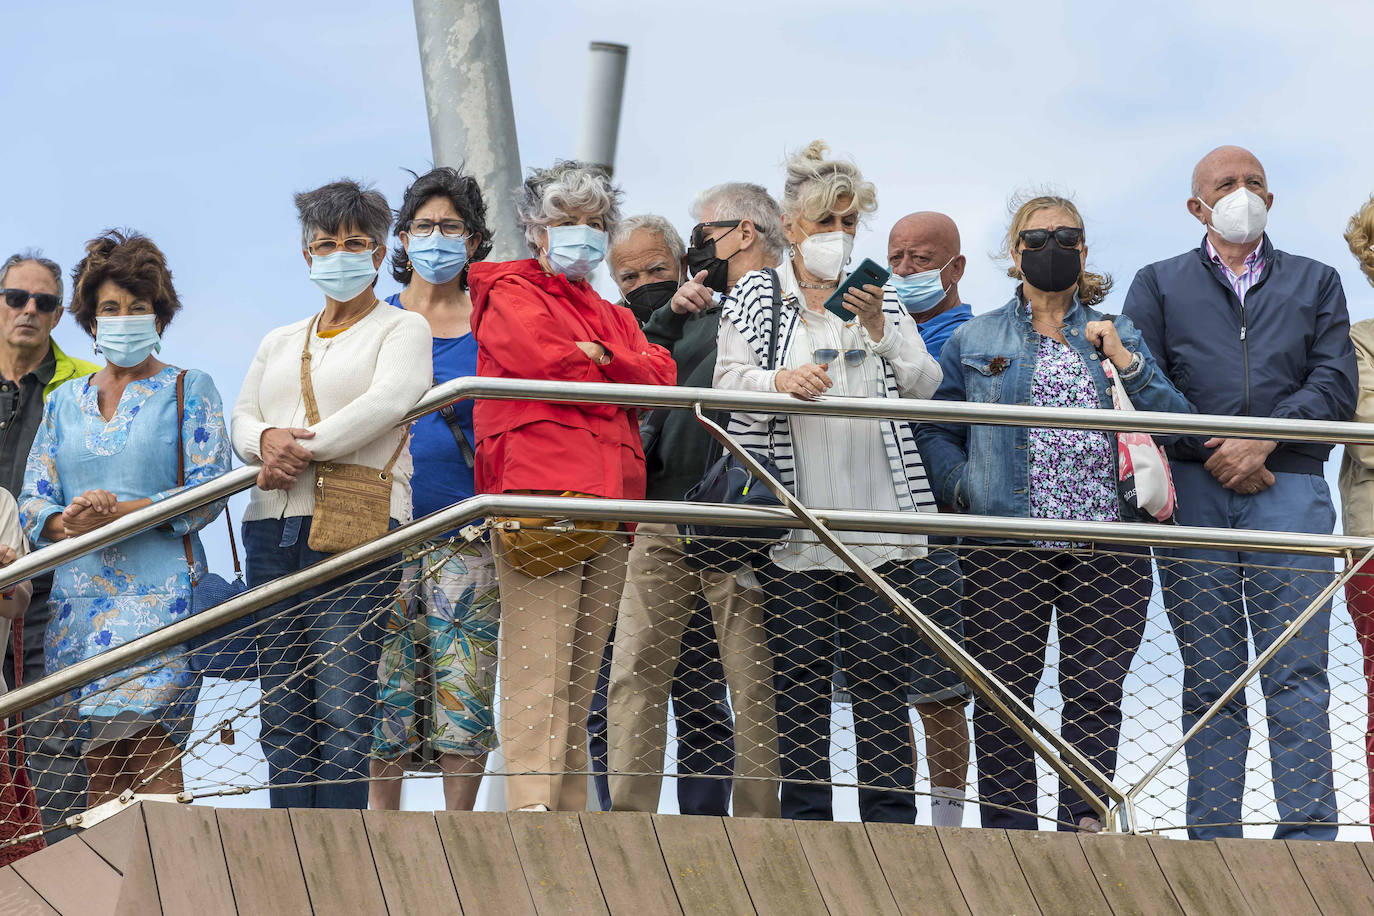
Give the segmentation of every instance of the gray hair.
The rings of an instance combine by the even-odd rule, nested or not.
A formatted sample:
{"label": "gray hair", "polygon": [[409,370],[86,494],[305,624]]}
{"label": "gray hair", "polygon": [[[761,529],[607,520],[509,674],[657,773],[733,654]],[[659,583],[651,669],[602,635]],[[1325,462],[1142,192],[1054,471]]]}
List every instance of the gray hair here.
{"label": "gray hair", "polygon": [[28,248],[8,257],[0,267],[0,287],[5,286],[5,279],[10,269],[20,264],[29,262],[36,263],[50,272],[56,284],[59,301],[63,298],[64,284],[60,266],[54,261],[43,256],[41,249],[33,248]]}
{"label": "gray hair", "polygon": [[536,257],[539,253],[537,240],[539,230],[547,227],[557,220],[579,214],[602,216],[608,236],[614,234],[621,217],[619,206],[622,196],[620,189],[612,185],[609,174],[602,166],[575,161],[559,161],[549,169],[532,169],[517,195],[517,224],[523,229],[528,247]]}
{"label": "gray hair", "polygon": [[759,234],[765,253],[775,261],[780,260],[786,243],[781,224],[781,208],[765,188],[757,184],[742,182],[730,182],[717,185],[699,194],[691,208],[692,218],[700,223],[703,214],[709,209],[716,220],[750,220]]}
{"label": "gray hair", "polygon": [[674,227],[665,217],[654,214],[641,214],[628,217],[619,222],[610,240],[609,247],[612,252],[617,245],[624,242],[637,230],[643,229],[658,234],[665,244],[675,264],[680,264],[685,254],[685,245],[681,237]]}
{"label": "gray hair", "polygon": [[352,179],[342,179],[311,191],[297,193],[294,198],[301,225],[303,248],[308,248],[317,233],[335,234],[343,229],[351,227],[366,235],[380,248],[385,245],[392,219],[392,212],[383,194]]}

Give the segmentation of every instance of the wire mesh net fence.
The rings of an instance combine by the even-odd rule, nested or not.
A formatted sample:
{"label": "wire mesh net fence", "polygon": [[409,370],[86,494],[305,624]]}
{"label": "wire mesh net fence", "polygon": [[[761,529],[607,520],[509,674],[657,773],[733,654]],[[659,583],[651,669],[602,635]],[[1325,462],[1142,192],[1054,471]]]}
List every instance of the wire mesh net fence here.
{"label": "wire mesh net fence", "polygon": [[[185,647],[158,654],[24,713],[26,764],[48,828],[123,792],[171,794],[208,804],[357,807],[397,803],[402,779],[423,787],[407,806],[442,807],[441,775],[451,796],[472,800],[482,768],[489,774],[480,806],[530,806],[949,823],[963,799],[962,823],[1058,830],[1122,826],[1080,794],[977,695],[990,689],[929,649],[905,618],[833,555],[796,533],[797,546],[756,567],[685,547],[675,525],[643,524],[636,531],[537,526],[527,523],[418,544],[398,556],[260,611],[238,629],[256,634],[257,678],[233,681],[198,677]],[[928,550],[894,535],[845,533],[881,577],[961,646],[969,659],[1081,756],[1065,764],[1100,800],[1130,794],[1138,827],[1178,835],[1367,837],[1370,810],[1366,665],[1333,561],[1134,548],[1060,544],[933,543]],[[1314,605],[1315,612],[1232,702],[1208,712],[1255,657]],[[4,736],[15,748],[21,723],[11,717]]]}

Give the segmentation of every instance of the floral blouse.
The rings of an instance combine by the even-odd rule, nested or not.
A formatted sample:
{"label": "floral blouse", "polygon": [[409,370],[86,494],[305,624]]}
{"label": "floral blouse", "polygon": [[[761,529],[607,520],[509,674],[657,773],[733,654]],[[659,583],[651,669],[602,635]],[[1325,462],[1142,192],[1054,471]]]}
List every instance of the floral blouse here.
{"label": "floral blouse", "polygon": [[[1041,428],[1028,429],[1030,514],[1032,518],[1114,521],[1119,519],[1114,441],[1108,434],[1099,431]],[[1099,407],[1096,387],[1086,365],[1074,349],[1049,337],[1041,337],[1031,389],[1032,406],[1091,408]],[[1037,547],[1064,549],[1072,546],[1066,541],[1035,541]]]}

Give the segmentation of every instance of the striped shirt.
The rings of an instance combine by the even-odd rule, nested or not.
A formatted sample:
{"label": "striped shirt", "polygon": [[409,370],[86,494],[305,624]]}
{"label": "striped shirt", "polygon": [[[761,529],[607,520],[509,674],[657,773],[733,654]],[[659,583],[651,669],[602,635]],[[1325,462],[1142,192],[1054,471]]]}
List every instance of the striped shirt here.
{"label": "striped shirt", "polygon": [[[747,448],[772,454],[783,483],[805,503],[814,507],[935,512],[935,504],[909,423],[776,415],[770,436],[769,417],[738,412],[731,415],[729,430]],[[939,384],[939,365],[929,356],[913,322],[889,286],[883,297],[888,329],[880,343],[869,340],[856,326],[847,328],[830,314],[812,314],[803,320],[795,296],[784,295],[778,338],[779,364],[792,367],[809,362],[815,348],[848,349],[856,345],[856,334],[871,356],[857,367],[833,366],[831,396],[928,397]],[[765,270],[746,275],[723,302],[715,385],[744,390],[773,390],[773,373],[766,370],[772,298],[771,283]],[[773,550],[774,561],[789,569],[848,568],[807,533],[795,533]],[[919,535],[874,537],[872,541],[903,545],[894,553],[848,531],[840,536],[871,564],[923,556],[925,538]],[[794,445],[807,456],[801,469],[794,458]],[[791,286],[783,276],[784,291]]]}
{"label": "striped shirt", "polygon": [[1216,250],[1208,237],[1206,242],[1208,254],[1212,262],[1221,267],[1231,286],[1243,305],[1247,292],[1260,280],[1265,264],[1262,254],[1263,246],[1260,242],[1246,258],[1243,265],[1243,272],[1239,274],[1233,271]]}

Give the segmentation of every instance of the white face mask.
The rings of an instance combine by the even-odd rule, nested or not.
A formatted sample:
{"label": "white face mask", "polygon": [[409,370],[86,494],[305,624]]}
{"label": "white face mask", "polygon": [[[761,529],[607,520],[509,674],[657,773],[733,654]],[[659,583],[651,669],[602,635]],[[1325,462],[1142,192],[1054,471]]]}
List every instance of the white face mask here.
{"label": "white face mask", "polygon": [[1222,239],[1233,244],[1245,244],[1257,240],[1264,231],[1267,221],[1267,209],[1264,199],[1246,188],[1240,188],[1219,199],[1213,207],[1209,207],[1201,198],[1197,198],[1204,207],[1211,211],[1211,226]]}
{"label": "white face mask", "polygon": [[849,261],[854,243],[854,236],[844,231],[832,231],[809,236],[803,240],[797,248],[807,271],[818,280],[828,282],[837,279],[843,266]]}

